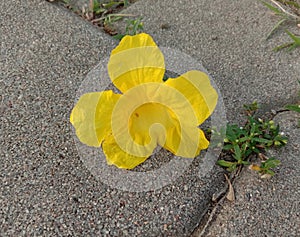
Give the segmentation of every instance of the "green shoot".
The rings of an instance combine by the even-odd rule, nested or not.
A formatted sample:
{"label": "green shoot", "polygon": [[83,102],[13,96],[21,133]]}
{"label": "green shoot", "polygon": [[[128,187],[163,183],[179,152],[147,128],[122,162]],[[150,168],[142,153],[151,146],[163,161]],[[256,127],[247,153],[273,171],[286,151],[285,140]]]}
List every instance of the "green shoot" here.
{"label": "green shoot", "polygon": [[299,37],[290,32],[291,31],[286,30],[286,32],[294,42],[286,43],[278,46],[273,49],[274,51],[278,51],[284,48],[288,48],[288,51],[290,51],[298,47],[300,47],[300,35]]}
{"label": "green shoot", "polygon": [[268,34],[266,38],[267,39],[269,39],[272,34],[282,25],[291,18],[287,13],[280,8],[275,7],[268,3],[264,1],[260,0],[259,1],[264,5],[276,15],[280,17],[280,20],[279,20]]}
{"label": "green shoot", "polygon": [[143,26],[142,17],[140,17],[136,19],[131,20],[133,19],[127,19],[126,23],[127,23],[126,27],[125,31],[126,29],[126,35],[135,35],[141,32],[142,32],[143,28]]}
{"label": "green shoot", "polygon": [[142,32],[143,30],[143,26],[142,17],[140,17],[136,19],[127,19],[126,22],[125,34],[118,34],[114,36],[115,39],[120,40],[126,35],[135,35]]}
{"label": "green shoot", "polygon": [[[299,10],[300,8],[299,4],[292,1],[278,0],[280,1],[270,0],[275,6],[272,5],[262,0],[258,0],[270,10],[277,16],[279,17],[279,20],[268,34],[266,38],[267,39],[269,39],[274,32],[281,26],[286,23],[296,23],[296,24],[300,22],[300,18],[299,13],[296,12],[295,14],[290,12],[283,8],[284,7],[279,4],[281,3],[293,9]],[[300,46],[300,37],[298,37],[292,33],[287,30],[286,31],[286,32],[293,41],[289,43],[285,43],[276,47],[272,50],[277,51],[278,51],[285,48],[288,48],[288,52]]]}

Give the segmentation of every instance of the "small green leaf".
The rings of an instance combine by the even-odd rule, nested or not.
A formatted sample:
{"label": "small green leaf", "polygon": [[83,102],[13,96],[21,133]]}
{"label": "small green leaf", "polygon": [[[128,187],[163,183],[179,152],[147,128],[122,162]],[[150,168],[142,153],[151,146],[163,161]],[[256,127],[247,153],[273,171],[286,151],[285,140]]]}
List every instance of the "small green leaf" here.
{"label": "small green leaf", "polygon": [[278,51],[284,48],[288,47],[288,51],[290,51],[296,48],[296,47],[300,47],[300,37],[297,36],[290,32],[291,31],[286,30],[286,32],[289,36],[294,42],[283,44],[273,49],[274,51]]}
{"label": "small green leaf", "polygon": [[233,145],[231,144],[226,144],[223,148],[223,150],[229,150],[233,148]]}
{"label": "small green leaf", "polygon": [[291,111],[294,111],[300,113],[300,105],[288,105],[286,106],[285,107],[285,108]]}
{"label": "small green leaf", "polygon": [[120,2],[116,2],[112,1],[108,3],[104,3],[103,6],[104,8],[109,9],[114,7],[120,4]]}
{"label": "small green leaf", "polygon": [[251,163],[247,161],[242,161],[241,164],[246,165],[250,165]]}
{"label": "small green leaf", "polygon": [[219,160],[218,159],[217,164],[223,167],[230,167],[235,164],[235,163],[223,160]]}
{"label": "small green leaf", "polygon": [[291,46],[292,45],[294,44],[292,43],[286,43],[281,45],[280,45],[274,48],[273,47],[273,51],[278,52],[278,51]]}
{"label": "small green leaf", "polygon": [[294,40],[297,45],[300,45],[300,37],[298,37],[292,33],[290,31],[286,30],[286,33]]}
{"label": "small green leaf", "polygon": [[112,36],[113,38],[120,41],[125,35],[123,34],[119,34]]}
{"label": "small green leaf", "polygon": [[300,9],[300,5],[298,3],[290,1],[289,1],[285,2],[285,3],[291,6],[293,6],[299,9]]}
{"label": "small green leaf", "polygon": [[236,170],[237,166],[237,165],[235,162],[233,165],[227,168],[227,171],[232,172],[235,170]]}
{"label": "small green leaf", "polygon": [[240,160],[242,160],[242,155],[240,147],[238,145],[234,145],[234,155],[233,155],[235,159],[239,161]]}
{"label": "small green leaf", "polygon": [[250,140],[249,137],[242,137],[244,138],[240,138],[239,141],[241,143],[245,142],[246,141]]}
{"label": "small green leaf", "polygon": [[259,0],[264,5],[272,11],[276,13],[277,14],[282,14],[282,11],[279,9],[266,2]]}
{"label": "small green leaf", "polygon": [[280,127],[278,124],[275,128],[276,129],[273,129],[274,134],[276,137],[279,133]]}
{"label": "small green leaf", "polygon": [[252,150],[251,149],[247,149],[245,153],[245,157],[248,157],[252,152]]}
{"label": "small green leaf", "polygon": [[260,150],[256,148],[252,150],[254,151],[252,152],[259,153],[260,153]]}
{"label": "small green leaf", "polygon": [[253,137],[255,138],[252,138],[252,140],[260,143],[270,143],[270,140],[262,138],[257,137]]}
{"label": "small green leaf", "polygon": [[265,169],[266,168],[273,168],[277,167],[280,163],[280,160],[276,159],[273,157],[270,158],[263,163],[262,163]]}
{"label": "small green leaf", "polygon": [[276,175],[275,174],[275,172],[271,170],[266,170],[265,173],[270,174],[272,176]]}

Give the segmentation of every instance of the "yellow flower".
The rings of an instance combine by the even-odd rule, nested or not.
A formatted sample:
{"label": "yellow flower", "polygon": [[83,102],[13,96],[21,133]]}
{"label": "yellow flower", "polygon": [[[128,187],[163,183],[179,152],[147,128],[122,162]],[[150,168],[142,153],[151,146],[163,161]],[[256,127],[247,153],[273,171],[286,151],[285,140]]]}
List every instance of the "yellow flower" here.
{"label": "yellow flower", "polygon": [[202,130],[197,127],[212,114],[217,102],[217,93],[211,85],[208,77],[205,73],[198,71],[190,71],[176,78],[170,78],[164,82],[163,78],[165,71],[164,58],[161,52],[151,37],[145,33],[132,36],[125,36],[120,43],[112,52],[108,64],[109,75],[114,85],[120,90],[122,94],[117,94],[110,90],[106,91],[83,94],[71,112],[70,121],[75,128],[76,134],[80,141],[89,146],[100,147],[101,145],[108,164],[113,164],[120,168],[131,169],[142,163],[150,156],[158,144],[178,156],[189,158],[193,158],[199,154],[202,149],[206,149],[209,144]]}

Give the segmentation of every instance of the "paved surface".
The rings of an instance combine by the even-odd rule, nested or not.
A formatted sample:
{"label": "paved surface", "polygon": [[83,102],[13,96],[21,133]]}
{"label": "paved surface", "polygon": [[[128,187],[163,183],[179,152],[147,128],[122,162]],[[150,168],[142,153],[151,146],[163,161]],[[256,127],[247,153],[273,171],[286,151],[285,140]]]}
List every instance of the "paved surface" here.
{"label": "paved surface", "polygon": [[[195,161],[188,171],[175,182],[157,191],[135,193],[125,192],[109,187],[94,178],[79,159],[68,120],[73,104],[75,92],[80,85],[87,72],[103,58],[107,56],[116,43],[89,24],[61,9],[42,1],[14,1],[0,2],[0,28],[1,56],[0,60],[1,106],[1,156],[0,178],[2,184],[0,188],[0,231],[3,236],[51,235],[74,236],[189,236],[205,212],[212,195],[225,185],[222,173],[217,167],[206,177],[199,178],[196,174],[199,166],[199,159]],[[145,29],[161,45],[179,49],[201,61],[214,78],[220,89],[224,99],[229,120],[239,122],[243,120],[239,114],[241,105],[256,99],[264,105],[264,110],[277,109],[287,102],[295,100],[297,93],[297,80],[300,74],[300,63],[298,51],[274,53],[270,49],[281,42],[285,42],[286,37],[278,35],[268,42],[262,40],[274,23],[265,9],[255,2],[243,0],[239,1],[157,1],[144,0],[136,3],[126,11],[144,16]],[[275,188],[272,198],[282,202],[281,195],[285,187],[294,195],[285,194],[290,203],[297,203],[299,196],[296,187],[291,185],[298,176],[286,175],[297,165],[296,158],[278,170],[279,176],[273,182]],[[245,223],[245,229],[250,231],[253,227],[243,216],[240,223]],[[268,217],[273,221],[277,220],[276,213],[271,210]],[[262,182],[254,176],[249,175],[259,186]],[[259,192],[273,192],[269,188],[265,191],[260,187]],[[293,229],[287,224],[295,224],[286,222],[286,227],[281,229]],[[286,152],[292,152],[290,157],[297,154],[287,148]],[[267,219],[262,211],[261,220]],[[298,214],[294,212],[289,217],[293,217]],[[242,233],[237,229],[234,233]],[[209,229],[211,234],[215,229]],[[285,206],[281,203],[277,207]]]}

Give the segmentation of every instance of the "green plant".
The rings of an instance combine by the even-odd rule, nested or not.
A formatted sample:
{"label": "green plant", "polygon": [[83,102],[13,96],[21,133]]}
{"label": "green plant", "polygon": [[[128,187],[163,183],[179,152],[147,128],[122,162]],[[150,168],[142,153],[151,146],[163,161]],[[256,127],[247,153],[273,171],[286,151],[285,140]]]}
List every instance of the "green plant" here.
{"label": "green plant", "polygon": [[124,16],[128,16],[124,14],[109,14],[99,19],[103,20],[104,27],[105,26],[113,26],[111,25],[117,21],[121,20]]}
{"label": "green plant", "polygon": [[93,14],[97,14],[98,15],[106,12],[108,10],[103,7],[102,6],[97,0],[92,0],[94,1],[90,2],[90,12],[91,10]]}
{"label": "green plant", "polygon": [[125,27],[126,35],[135,35],[142,32],[143,30],[143,26],[142,17],[140,17],[136,19],[127,19],[126,24],[126,29]]}
{"label": "green plant", "polygon": [[[75,7],[71,0],[57,0],[61,3],[67,8],[70,9],[77,14],[96,25],[102,27],[104,31],[112,36],[118,34],[114,27],[114,23],[125,17],[131,17],[135,16],[131,14],[123,14],[119,13],[122,9],[130,4],[130,0],[109,0],[105,1],[95,0],[89,0],[88,3],[90,4],[82,4],[82,7]],[[136,32],[142,29],[142,22],[137,22],[135,26],[133,21],[133,33],[129,34],[135,34],[134,31]],[[47,0],[50,1],[55,1],[53,0]]]}
{"label": "green plant", "polygon": [[294,42],[286,43],[278,46],[273,49],[274,51],[278,51],[284,48],[287,48],[288,46],[288,51],[290,51],[296,48],[296,47],[300,47],[300,37],[297,36],[287,30],[286,31],[286,32]]}
{"label": "green plant", "polygon": [[224,137],[224,143],[223,152],[229,156],[230,158],[218,160],[217,164],[225,168],[229,171],[233,171],[237,169],[240,165],[250,165],[249,159],[251,155],[258,155],[264,153],[268,149],[272,147],[279,147],[285,145],[287,142],[287,138],[283,134],[279,132],[279,125],[276,126],[272,120],[267,120],[265,121],[259,118],[255,118],[254,113],[259,106],[256,102],[252,104],[244,106],[248,114],[248,119],[244,127],[241,127],[235,124],[228,124],[224,132],[220,130],[219,135]]}
{"label": "green plant", "polygon": [[118,34],[114,36],[112,36],[116,39],[120,40],[126,35],[135,35],[142,32],[143,30],[143,26],[142,17],[140,17],[136,19],[127,19],[126,21],[125,34]]}
{"label": "green plant", "polygon": [[90,0],[90,9],[93,13],[98,15],[100,14],[104,14],[109,13],[113,9],[121,5],[122,3],[124,6],[128,6],[128,1],[112,1],[112,0],[106,3],[101,3],[97,0]]}
{"label": "green plant", "polygon": [[111,25],[115,22],[121,19],[125,16],[130,16],[132,15],[125,14],[121,14],[113,13],[113,10],[118,6],[121,4],[124,4],[123,1],[110,1],[107,3],[101,3],[97,0],[90,0],[90,10],[94,16],[94,18],[93,22],[103,22],[104,25]]}
{"label": "green plant", "polygon": [[[299,24],[300,22],[300,16],[296,14],[292,13],[285,9],[280,5],[278,1],[272,0],[271,1],[276,7],[264,1],[260,0],[259,1],[275,14],[275,15],[279,17],[279,20],[268,34],[266,38],[267,39],[269,39],[274,32],[281,26],[286,23],[292,23]],[[287,47],[289,47],[288,49],[289,51],[296,48],[300,46],[300,37],[298,37],[294,34],[287,30],[285,30],[288,35],[293,41],[293,42],[280,45],[274,48],[274,51],[277,51]],[[292,1],[287,1],[281,0],[280,2],[286,5],[294,8],[298,10],[300,10],[300,5]]]}

